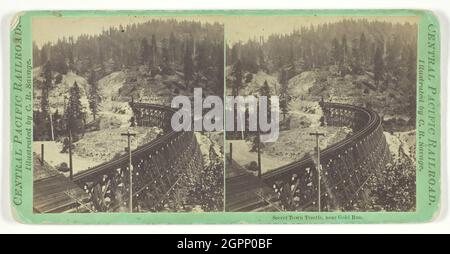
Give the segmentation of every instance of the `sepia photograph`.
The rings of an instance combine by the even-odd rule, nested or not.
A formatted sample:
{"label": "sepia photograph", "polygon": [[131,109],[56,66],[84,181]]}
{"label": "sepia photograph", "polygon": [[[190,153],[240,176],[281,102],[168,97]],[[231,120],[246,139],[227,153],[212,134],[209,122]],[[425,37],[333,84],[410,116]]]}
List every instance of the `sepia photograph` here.
{"label": "sepia photograph", "polygon": [[416,210],[416,84],[418,16],[343,17],[269,16],[242,16],[237,18],[206,16],[166,17],[118,16],[114,17],[35,17],[32,22],[33,54],[33,208],[35,213],[144,212],[230,212],[333,211],[407,212]]}
{"label": "sepia photograph", "polygon": [[223,132],[173,131],[170,120],[177,110],[171,107],[171,100],[178,95],[192,99],[194,88],[201,88],[204,95],[224,96],[224,25],[215,16],[144,16],[124,15],[120,16],[72,17],[34,17],[32,21],[33,97],[33,213],[103,213],[122,212],[128,213],[165,212],[215,212],[224,210],[224,171]]}
{"label": "sepia photograph", "polygon": [[[416,208],[416,84],[418,17],[410,16],[321,17],[269,16],[242,16],[226,22],[226,94],[233,96],[267,97],[269,106],[277,105],[278,111],[263,112],[266,119],[277,120],[269,115],[279,114],[279,132],[274,142],[261,141],[263,131],[259,129],[251,131],[244,120],[240,131],[227,132],[225,146],[226,156],[226,212],[276,212],[285,211],[344,212],[348,211],[375,212],[413,212]],[[246,115],[250,111],[248,105],[244,105]]]}
{"label": "sepia photograph", "polygon": [[32,1],[16,0],[2,5],[4,23],[3,76],[4,165],[1,174],[0,233],[77,233],[166,234],[148,241],[153,245],[176,251],[273,250],[305,241],[304,236],[325,233],[436,233],[449,231],[448,202],[447,143],[448,105],[448,20],[450,8],[443,8],[442,1],[428,0],[426,4],[413,0],[403,3],[381,0],[376,3],[318,0],[308,5],[291,1],[259,1],[256,6],[243,1],[168,0],[116,2],[95,0],[79,5],[47,0]]}

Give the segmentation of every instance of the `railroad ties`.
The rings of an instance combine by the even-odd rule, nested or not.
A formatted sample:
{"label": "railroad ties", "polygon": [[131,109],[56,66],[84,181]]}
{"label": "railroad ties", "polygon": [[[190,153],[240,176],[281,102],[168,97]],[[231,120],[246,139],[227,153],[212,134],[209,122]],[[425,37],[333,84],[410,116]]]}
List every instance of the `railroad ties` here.
{"label": "railroad ties", "polygon": [[[135,124],[139,126],[157,126],[163,130],[163,134],[150,142],[133,150],[131,155],[133,168],[133,185],[132,196],[133,212],[156,212],[165,209],[169,204],[171,197],[171,193],[188,170],[203,168],[203,161],[199,146],[193,132],[176,132],[171,129],[170,122],[175,110],[165,106],[152,104],[131,102],[130,105],[133,111]],[[89,196],[93,211],[98,212],[130,212],[128,208],[129,196],[129,158],[127,154],[118,158],[75,175],[74,180]]]}
{"label": "railroad ties", "polygon": [[[164,133],[150,142],[132,151],[133,179],[132,201],[133,207],[133,212],[155,212],[165,209],[170,200],[172,191],[177,185],[186,171],[203,168],[203,158],[193,132],[176,132],[171,129],[170,124],[171,117],[175,113],[174,109],[165,106],[143,103],[136,103],[130,102],[134,115],[134,124],[139,126],[160,127]],[[35,179],[35,211],[40,213],[51,212],[130,212],[128,207],[130,192],[129,185],[129,158],[127,154],[76,174],[73,177],[73,182],[58,172]]]}
{"label": "railroad ties", "polygon": [[33,211],[37,213],[49,213],[72,212],[88,212],[90,208],[86,205],[89,201],[89,195],[62,173],[57,170],[45,162],[42,162],[38,156],[34,155],[33,158],[34,163],[33,174]]}
{"label": "railroad ties", "polygon": [[[390,155],[378,114],[371,110],[351,105],[321,102],[325,125],[346,126],[353,128],[353,134],[345,139],[321,151],[321,182],[322,190],[320,211],[349,210],[355,209],[355,205],[368,202],[365,184],[374,177],[379,177],[380,171],[390,160]],[[193,132],[176,132],[170,129],[170,119],[175,111],[171,107],[142,103],[130,103],[134,113],[135,124],[139,126],[157,126],[163,129],[163,134],[154,140],[132,151],[133,177],[136,181],[133,185],[133,212],[149,212],[163,210],[168,203],[171,191],[177,184],[184,172],[202,167],[203,162],[200,150]],[[34,212],[125,212],[129,201],[129,175],[128,156],[125,155],[74,175],[73,182],[58,172],[43,172],[39,170],[40,175],[34,179]],[[275,211],[280,210],[311,211],[318,210],[317,200],[318,186],[316,165],[311,157],[286,165],[264,174],[260,178],[247,173],[241,173],[226,179],[226,211]]]}
{"label": "railroad ties", "polygon": [[226,179],[226,195],[225,210],[228,211],[240,212],[251,211],[267,211],[265,212],[273,211],[277,211],[281,210],[275,205],[276,197],[271,188],[264,183],[260,178],[248,172],[237,163],[236,161],[232,160],[227,168],[228,177]]}

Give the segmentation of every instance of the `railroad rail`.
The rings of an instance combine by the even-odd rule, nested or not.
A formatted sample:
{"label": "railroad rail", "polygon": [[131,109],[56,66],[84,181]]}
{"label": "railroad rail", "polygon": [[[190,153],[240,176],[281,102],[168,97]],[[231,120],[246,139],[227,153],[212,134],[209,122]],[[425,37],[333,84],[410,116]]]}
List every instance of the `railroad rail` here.
{"label": "railroad rail", "polygon": [[[378,114],[372,110],[354,105],[320,102],[324,115],[324,123],[331,126],[346,126],[352,128],[353,134],[341,141],[321,151],[321,211],[346,210],[354,210],[357,203],[370,203],[365,186],[371,178],[379,176],[380,169],[390,161],[390,155]],[[170,193],[178,183],[183,172],[203,167],[203,162],[200,150],[193,132],[174,132],[170,125],[171,116],[177,112],[169,107],[152,104],[130,102],[133,111],[135,124],[139,126],[158,126],[163,130],[163,134],[149,143],[143,145],[132,151],[133,175],[133,212],[161,211],[170,201]],[[311,156],[278,168],[262,175],[261,180],[273,191],[273,195],[265,198],[283,210],[300,210],[307,211],[318,210],[318,181],[315,156]],[[126,212],[129,200],[129,171],[128,155],[123,155],[112,160],[74,175],[73,181],[89,195],[88,205],[91,212]],[[255,206],[251,209],[265,210]],[[227,182],[233,182],[232,177]],[[266,205],[261,201],[261,206]]]}
{"label": "railroad rail", "polygon": [[[280,167],[261,175],[262,180],[273,189],[277,203],[282,209],[290,211],[318,211],[318,172],[317,168],[321,168],[321,184],[320,211],[355,210],[360,205],[370,205],[366,185],[372,177],[379,177],[380,171],[390,160],[390,152],[384,136],[380,116],[372,110],[354,105],[322,102],[320,104],[324,113],[324,121],[327,126],[346,126],[352,128],[352,134],[343,140],[321,151],[321,167],[317,166],[316,156],[312,155],[305,158]],[[232,178],[226,180],[232,182]]]}

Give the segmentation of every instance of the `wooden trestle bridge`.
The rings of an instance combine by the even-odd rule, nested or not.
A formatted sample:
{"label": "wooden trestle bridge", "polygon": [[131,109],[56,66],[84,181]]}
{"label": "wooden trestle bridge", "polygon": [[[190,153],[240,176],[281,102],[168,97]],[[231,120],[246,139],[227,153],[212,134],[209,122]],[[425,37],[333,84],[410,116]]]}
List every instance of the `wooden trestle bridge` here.
{"label": "wooden trestle bridge", "polygon": [[[185,171],[203,168],[203,159],[196,139],[193,132],[176,132],[172,130],[170,122],[172,116],[176,111],[169,107],[151,104],[130,102],[136,125],[141,126],[157,126],[163,130],[163,135],[144,145],[132,151],[133,175],[133,211],[158,211],[166,204],[171,191]],[[36,212],[75,212],[79,211],[86,212],[127,212],[129,197],[129,158],[127,154],[118,158],[81,172],[74,175],[72,181],[60,177],[60,181],[46,181],[51,175],[34,181],[35,188],[33,208]],[[69,186],[71,192],[67,193]],[[79,189],[73,188],[77,185]]]}
{"label": "wooden trestle bridge", "polygon": [[[369,203],[366,186],[371,178],[378,179],[381,171],[390,160],[390,152],[384,135],[380,117],[377,113],[369,109],[352,105],[321,102],[320,104],[324,113],[324,121],[327,126],[343,126],[350,127],[353,131],[352,135],[337,143],[328,147],[321,152],[321,182],[320,211],[347,210],[354,210],[357,203]],[[293,211],[319,211],[317,165],[313,156],[280,167],[261,175],[260,181],[256,181],[253,176],[244,173],[227,178],[226,198],[226,211],[272,211],[277,209]],[[250,178],[254,179],[246,184],[239,184],[244,179]],[[267,192],[267,187],[271,188],[273,192]],[[255,195],[249,195],[252,191]]]}
{"label": "wooden trestle bridge", "polygon": [[[353,134],[341,141],[321,151],[321,211],[342,210],[353,210],[355,203],[368,202],[365,186],[371,177],[378,177],[381,169],[390,161],[390,153],[384,136],[380,118],[376,112],[362,107],[342,104],[320,102],[324,115],[324,124],[332,126],[346,126],[352,128]],[[130,106],[133,110],[135,122],[138,126],[157,126],[163,129],[163,135],[150,142],[132,151],[133,175],[133,211],[157,211],[164,207],[170,194],[183,172],[203,167],[202,155],[193,132],[176,132],[172,130],[170,123],[172,115],[177,112],[169,107],[151,104],[130,102]],[[49,181],[54,175],[48,175],[34,180],[34,210],[38,212],[126,212],[129,200],[129,159],[127,154],[118,158],[89,169],[74,175],[72,180],[60,178],[56,181]],[[234,211],[318,210],[318,182],[316,162],[310,157],[289,164],[263,174],[260,178],[243,174],[227,177],[226,186],[225,211]]]}

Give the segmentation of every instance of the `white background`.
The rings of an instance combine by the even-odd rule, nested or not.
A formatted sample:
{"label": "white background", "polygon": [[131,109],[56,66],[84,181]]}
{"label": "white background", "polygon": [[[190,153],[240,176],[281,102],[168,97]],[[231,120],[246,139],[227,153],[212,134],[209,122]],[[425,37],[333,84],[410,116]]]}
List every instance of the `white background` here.
{"label": "white background", "polygon": [[[2,39],[1,44],[1,52],[0,73],[2,84],[0,91],[2,100],[0,114],[1,123],[0,158],[2,165],[0,169],[0,233],[308,233],[450,233],[450,218],[448,214],[448,191],[449,175],[447,171],[449,152],[447,148],[448,143],[446,129],[448,125],[449,114],[447,101],[449,78],[448,73],[448,58],[450,1],[440,0],[366,0],[362,1],[352,0],[315,0],[311,1],[293,0],[224,0],[220,1],[206,0],[124,0],[120,1],[102,0],[77,1],[47,0],[31,1],[27,0],[2,1],[0,9]],[[9,173],[10,169],[9,122],[9,32],[10,21],[15,12],[27,10],[127,10],[174,9],[178,10],[189,9],[356,9],[426,9],[434,11],[440,20],[441,30],[441,39],[442,118],[442,183],[442,202],[441,214],[434,222],[422,224],[338,225],[140,225],[136,226],[126,225],[25,225],[17,223],[11,218],[9,198]]]}

